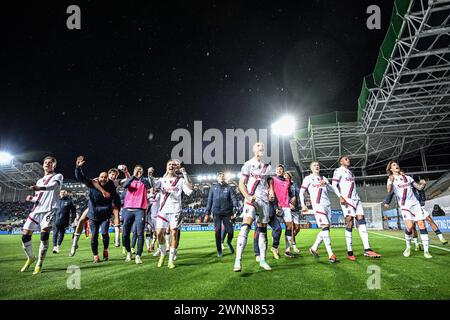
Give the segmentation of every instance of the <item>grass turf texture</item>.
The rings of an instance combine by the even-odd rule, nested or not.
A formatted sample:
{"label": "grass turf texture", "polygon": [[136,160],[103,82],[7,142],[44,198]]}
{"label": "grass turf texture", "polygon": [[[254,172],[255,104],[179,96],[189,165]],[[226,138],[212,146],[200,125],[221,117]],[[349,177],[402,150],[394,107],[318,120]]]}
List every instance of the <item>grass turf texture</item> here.
{"label": "grass turf texture", "polygon": [[[268,250],[268,261],[274,270],[265,272],[254,260],[252,231],[243,258],[243,273],[232,272],[234,257],[226,247],[223,258],[216,258],[213,232],[183,232],[175,269],[171,270],[167,268],[168,255],[163,268],[156,268],[157,258],[144,252],[142,265],[136,265],[134,261],[125,263],[121,248],[110,247],[110,261],[93,264],[89,240],[82,235],[76,257],[68,257],[72,238],[67,234],[59,254],[53,254],[50,246],[43,268],[43,274],[31,275],[35,264],[25,273],[18,272],[25,261],[20,235],[0,235],[0,299],[196,299],[450,299],[450,252],[431,247],[433,258],[428,260],[423,257],[423,251],[415,252],[413,245],[411,257],[403,258],[404,242],[370,232],[371,247],[383,255],[381,259],[370,259],[362,256],[362,247],[358,232],[354,231],[354,251],[358,259],[355,263],[345,259],[345,247],[344,229],[331,229],[333,248],[341,262],[336,264],[329,264],[323,244],[319,248],[321,257],[315,260],[308,251],[319,230],[302,230],[296,239],[301,253],[299,257],[292,259],[283,257],[276,261]],[[81,267],[81,290],[68,290],[66,283],[70,274],[65,272],[70,264]],[[367,289],[367,281],[370,275],[367,271],[369,265],[379,266],[381,270],[381,288],[373,290]],[[377,233],[403,238],[402,232],[382,231]],[[33,235],[33,245],[36,255],[39,244],[39,235]],[[441,246],[434,234],[430,232],[431,244]],[[283,239],[279,250],[285,247]],[[236,242],[237,231],[232,243]],[[99,249],[102,253],[101,239]]]}

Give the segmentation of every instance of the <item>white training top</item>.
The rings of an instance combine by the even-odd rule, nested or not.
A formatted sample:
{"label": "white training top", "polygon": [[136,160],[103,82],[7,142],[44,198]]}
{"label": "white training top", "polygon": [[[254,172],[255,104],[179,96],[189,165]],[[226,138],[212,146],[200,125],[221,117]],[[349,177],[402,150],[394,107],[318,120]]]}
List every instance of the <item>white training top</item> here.
{"label": "white training top", "polygon": [[155,183],[155,189],[159,189],[160,196],[159,209],[159,213],[180,213],[182,208],[182,192],[189,196],[193,191],[188,185],[187,181],[182,177],[164,177],[158,179]]}
{"label": "white training top", "polygon": [[411,177],[406,175],[402,175],[394,178],[393,185],[393,190],[397,198],[399,206],[408,206],[408,207],[413,205],[420,204],[413,191],[413,187],[414,179]]}
{"label": "white training top", "polygon": [[331,185],[326,177],[310,174],[304,178],[301,188],[300,193],[300,203],[306,206],[304,194],[307,189],[309,193],[311,198],[311,204],[314,206],[318,204],[325,206],[330,206],[330,199],[329,201],[327,186]]}
{"label": "white training top", "polygon": [[344,199],[349,200],[359,201],[360,197],[356,191],[355,180],[355,176],[350,170],[343,167],[338,167],[340,168],[335,169],[333,176],[332,183],[333,188],[337,196],[342,196]]}
{"label": "white training top", "polygon": [[56,203],[59,198],[59,195],[63,181],[63,174],[58,174],[52,173],[45,176],[37,181],[36,185],[39,187],[45,187],[46,190],[36,191],[34,196],[31,202],[35,203],[31,212],[34,213],[41,213],[50,211],[56,208]]}
{"label": "white training top", "polygon": [[245,162],[241,170],[241,174],[245,179],[245,185],[249,194],[256,196],[256,198],[265,202],[268,202],[268,184],[267,180],[269,177],[269,173],[271,169],[270,164],[265,164],[261,161],[259,161],[255,158],[253,158],[246,162]]}

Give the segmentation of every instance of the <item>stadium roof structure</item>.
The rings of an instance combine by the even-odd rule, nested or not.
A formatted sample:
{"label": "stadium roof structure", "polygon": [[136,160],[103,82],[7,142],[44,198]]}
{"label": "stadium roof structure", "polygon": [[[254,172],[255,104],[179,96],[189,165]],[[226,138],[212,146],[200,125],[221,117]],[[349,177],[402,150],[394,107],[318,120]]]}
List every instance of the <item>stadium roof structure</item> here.
{"label": "stadium roof structure", "polygon": [[358,102],[358,113],[340,113],[340,112],[310,117],[308,127],[297,131],[290,142],[294,161],[301,171],[307,170],[311,161],[319,160],[323,169],[329,171],[338,166],[339,155],[348,155],[352,161],[352,167],[359,169],[365,177],[367,170],[379,168],[385,164],[388,159],[405,159],[421,154],[422,163],[426,163],[425,152],[430,146],[448,144],[450,137],[450,0],[395,0],[389,29],[381,46],[374,72],[364,79]]}
{"label": "stadium roof structure", "polygon": [[19,190],[29,189],[28,188],[33,185],[44,175],[44,171],[41,164],[36,162],[23,164],[16,160],[12,160],[10,164],[4,165],[0,165],[0,184],[8,188]]}

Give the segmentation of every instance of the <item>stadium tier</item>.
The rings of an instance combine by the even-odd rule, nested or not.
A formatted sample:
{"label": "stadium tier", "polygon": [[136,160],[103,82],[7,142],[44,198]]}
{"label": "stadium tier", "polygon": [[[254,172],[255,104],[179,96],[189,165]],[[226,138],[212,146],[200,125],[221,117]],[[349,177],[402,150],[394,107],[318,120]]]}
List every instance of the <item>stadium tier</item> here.
{"label": "stadium tier", "polygon": [[364,79],[357,110],[352,114],[338,112],[310,117],[308,127],[297,131],[290,143],[294,160],[302,172],[307,170],[312,159],[320,161],[323,168],[330,171],[337,167],[337,160],[340,155],[348,155],[352,160],[352,165],[364,176],[368,173],[379,173],[389,159],[405,159],[421,156],[423,171],[431,170],[426,158],[442,154],[450,138],[450,49],[448,45],[450,41],[450,7],[448,1],[428,0],[396,0],[389,28],[379,53],[374,72]]}

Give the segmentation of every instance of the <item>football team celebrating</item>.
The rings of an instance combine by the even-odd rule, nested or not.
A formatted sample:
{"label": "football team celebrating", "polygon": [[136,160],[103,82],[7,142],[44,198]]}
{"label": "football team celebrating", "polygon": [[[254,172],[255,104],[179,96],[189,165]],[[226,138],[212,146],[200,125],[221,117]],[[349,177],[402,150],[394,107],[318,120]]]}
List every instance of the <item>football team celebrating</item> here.
{"label": "football team celebrating", "polygon": [[[340,166],[335,170],[331,181],[320,173],[320,162],[314,161],[310,164],[311,173],[303,179],[301,185],[297,185],[281,163],[275,167],[275,175],[271,175],[271,165],[263,161],[265,146],[260,141],[253,146],[253,157],[242,166],[238,188],[244,199],[242,210],[242,222],[237,239],[233,271],[242,272],[242,260],[248,237],[254,223],[255,231],[254,244],[257,261],[262,269],[271,270],[267,257],[268,236],[266,227],[271,226],[273,243],[271,251],[275,259],[281,258],[278,249],[281,233],[281,223],[285,226],[285,256],[291,258],[300,253],[295,240],[300,230],[300,213],[312,213],[320,230],[309,251],[315,258],[319,258],[319,247],[323,243],[330,263],[339,262],[332,248],[330,232],[331,222],[331,206],[329,191],[337,195],[344,217],[347,260],[356,261],[352,245],[352,232],[354,225],[358,232],[364,248],[363,256],[370,258],[381,258],[380,254],[372,250],[361,200],[356,189],[355,176],[351,170],[349,157],[341,156],[338,161]],[[78,156],[75,167],[75,178],[86,185],[89,191],[88,208],[76,219],[77,225],[74,231],[70,256],[74,256],[78,248],[78,242],[83,228],[88,220],[91,234],[91,246],[94,264],[101,261],[98,252],[98,237],[100,232],[103,243],[103,260],[107,261],[109,257],[109,228],[112,220],[115,233],[115,245],[120,247],[120,239],[125,249],[125,262],[129,262],[134,258],[136,264],[142,264],[141,256],[146,242],[147,252],[155,251],[153,256],[159,256],[157,267],[162,267],[168,252],[168,269],[174,269],[180,237],[180,228],[182,221],[182,197],[193,193],[193,183],[179,160],[172,159],[167,162],[165,174],[160,178],[153,177],[154,169],[150,167],[145,178],[143,165],[135,165],[132,176],[124,164],[101,173],[94,179],[86,177],[82,169],[86,162],[85,156]],[[33,274],[40,274],[49,244],[49,235],[55,220],[64,219],[58,215],[71,211],[61,207],[67,205],[67,201],[60,201],[63,176],[55,172],[57,160],[49,156],[43,160],[44,175],[32,188],[35,192],[34,196],[28,196],[25,200],[35,204],[23,226],[22,243],[27,259],[20,272],[25,272],[37,260]],[[390,161],[387,166],[387,195],[383,203],[387,209],[395,194],[405,225],[406,250],[402,254],[408,258],[411,254],[411,244],[418,225],[425,258],[431,258],[428,232],[425,223],[429,223],[443,245],[447,242],[428,212],[424,208],[424,203],[418,195],[426,186],[425,179],[418,182],[403,172],[397,161]],[[231,192],[229,211],[234,215],[239,211],[233,190],[229,191],[222,172],[219,178],[224,193]],[[37,259],[34,254],[31,237],[35,231],[40,231],[40,245]],[[216,226],[216,241],[218,256],[222,257],[221,246],[221,223]],[[130,243],[131,231],[137,241],[137,252]],[[52,252],[59,253],[60,241]],[[122,179],[118,179],[120,171],[126,176]],[[230,252],[235,252],[229,240]],[[310,195],[307,201],[306,192]]]}

